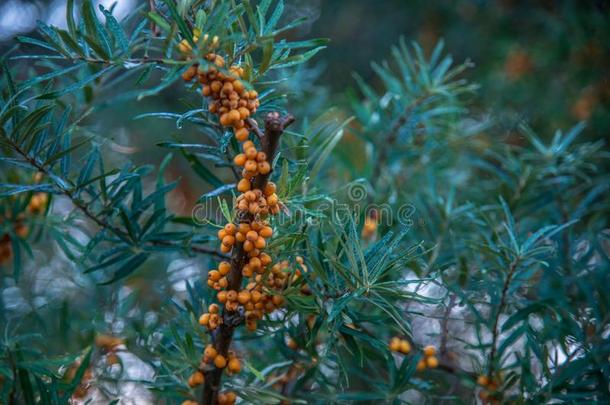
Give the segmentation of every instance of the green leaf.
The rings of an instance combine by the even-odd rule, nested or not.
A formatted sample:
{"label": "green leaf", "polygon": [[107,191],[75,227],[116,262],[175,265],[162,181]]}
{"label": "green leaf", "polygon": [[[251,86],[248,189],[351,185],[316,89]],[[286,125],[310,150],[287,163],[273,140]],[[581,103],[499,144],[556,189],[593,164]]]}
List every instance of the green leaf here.
{"label": "green leaf", "polygon": [[99,7],[106,19],[106,25],[108,29],[113,36],[117,44],[124,54],[127,54],[129,47],[129,42],[122,27],[110,11],[106,9],[100,3]]}
{"label": "green leaf", "polygon": [[128,276],[138,269],[148,258],[151,255],[148,253],[139,253],[134,256],[120,267],[117,271],[115,271],[111,279],[110,279],[100,284],[102,285],[107,285],[111,284]]}
{"label": "green leaf", "polygon": [[77,82],[65,87],[61,90],[51,91],[53,92],[44,93],[36,97],[38,99],[55,99],[80,89],[92,82],[103,75],[108,73],[113,70],[116,66],[108,66],[104,68],[93,74],[85,76],[84,78]]}
{"label": "green leaf", "polygon": [[92,0],[84,0],[82,6],[82,14],[88,35],[86,37],[87,41],[102,58],[109,59],[112,54],[112,50],[108,36],[104,28],[97,18],[92,2]]}
{"label": "green leaf", "polygon": [[220,195],[228,191],[234,190],[236,186],[237,185],[233,183],[231,184],[226,184],[219,187],[211,191],[206,193],[199,197],[200,198],[197,200],[197,204],[209,198],[215,197]]}
{"label": "green leaf", "polygon": [[74,0],[67,0],[66,9],[66,20],[69,32],[72,37],[76,37],[77,29],[76,30],[76,25],[74,19]]}
{"label": "green leaf", "polygon": [[192,168],[198,176],[211,185],[216,188],[220,187],[225,184],[214,174],[199,161],[195,155],[187,152],[183,149],[179,149],[187,160]]}
{"label": "green leaf", "polygon": [[176,3],[172,0],[162,0],[166,4],[171,15],[174,23],[177,24],[179,30],[183,38],[189,42],[191,46],[195,46],[195,43],[193,42],[192,33],[185,22],[183,17],[181,16],[176,7]]}

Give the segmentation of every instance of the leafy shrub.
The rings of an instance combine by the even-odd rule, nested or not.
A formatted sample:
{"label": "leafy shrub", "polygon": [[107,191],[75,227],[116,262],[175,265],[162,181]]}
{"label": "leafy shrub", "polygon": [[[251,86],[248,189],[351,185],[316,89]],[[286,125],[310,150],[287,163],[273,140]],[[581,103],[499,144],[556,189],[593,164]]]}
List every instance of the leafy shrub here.
{"label": "leafy shrub", "polygon": [[[602,141],[579,142],[585,123],[547,137],[522,124],[517,135],[503,136],[493,119],[476,116],[467,109],[479,88],[466,79],[471,63],[456,64],[439,43],[428,56],[419,45],[401,40],[391,50],[391,60],[372,64],[382,86],[374,86],[356,75],[357,90],[348,94],[346,104],[332,110],[315,82],[316,71],[305,64],[325,47],[325,39],[293,39],[293,29],[304,21],[283,19],[283,2],[165,1],[144,4],[119,22],[109,10],[85,0],[80,7],[67,1],[66,29],[40,24],[37,37],[18,37],[21,46],[3,57],[0,114],[0,260],[5,273],[2,282],[0,393],[3,403],[116,403],[131,400],[147,403],[425,403],[604,403],[610,401],[609,270],[607,153]],[[124,118],[147,155],[133,153],[116,127]],[[151,142],[165,128],[162,119],[175,122],[170,135]]]}

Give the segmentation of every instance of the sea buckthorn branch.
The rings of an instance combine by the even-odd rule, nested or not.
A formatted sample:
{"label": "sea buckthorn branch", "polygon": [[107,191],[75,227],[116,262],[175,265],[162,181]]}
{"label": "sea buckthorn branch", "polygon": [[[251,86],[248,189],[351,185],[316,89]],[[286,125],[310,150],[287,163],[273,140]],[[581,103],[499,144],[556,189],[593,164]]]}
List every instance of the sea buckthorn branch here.
{"label": "sea buckthorn branch", "polygon": [[[272,162],[278,148],[280,138],[286,128],[294,122],[294,117],[290,114],[282,116],[278,113],[269,113],[265,119],[265,132],[260,134],[261,150],[267,157],[267,161]],[[228,311],[225,305],[222,314],[222,321],[217,330],[212,330],[213,347],[217,357],[226,358],[227,359],[235,328],[248,319],[236,311]],[[231,259],[231,267],[227,277],[227,291],[240,291],[244,277],[244,268],[251,259],[244,246],[247,241],[238,242],[233,247]],[[205,371],[205,384],[201,400],[202,404],[219,404],[218,397],[223,368],[218,367],[209,368],[205,363],[201,366]],[[257,174],[252,181],[252,189],[265,190],[272,170]],[[252,224],[256,219],[256,214],[239,210],[238,224]],[[249,126],[255,129],[255,124]]]}

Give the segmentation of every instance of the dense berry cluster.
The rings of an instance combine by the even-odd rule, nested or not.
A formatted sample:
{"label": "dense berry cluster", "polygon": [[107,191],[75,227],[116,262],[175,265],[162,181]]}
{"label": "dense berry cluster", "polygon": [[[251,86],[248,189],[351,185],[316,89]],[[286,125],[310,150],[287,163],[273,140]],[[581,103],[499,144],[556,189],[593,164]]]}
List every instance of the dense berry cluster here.
{"label": "dense berry cluster", "polygon": [[[238,66],[232,66],[227,69],[225,59],[216,53],[210,52],[203,56],[209,63],[204,66],[195,64],[188,68],[183,75],[184,80],[191,81],[195,78],[202,84],[202,95],[210,99],[209,112],[217,115],[221,126],[232,128],[237,141],[242,142],[240,153],[234,157],[234,164],[242,169],[241,178],[237,185],[237,190],[240,194],[236,200],[237,222],[224,225],[218,232],[221,252],[232,256],[232,261],[222,261],[217,268],[208,272],[208,286],[216,291],[216,303],[209,304],[207,312],[200,316],[199,323],[210,331],[223,327],[226,319],[240,317],[249,331],[255,331],[258,323],[264,316],[283,306],[285,300],[282,294],[288,284],[296,281],[306,269],[302,258],[297,258],[299,269],[293,270],[287,260],[273,264],[271,256],[264,251],[274,233],[269,217],[280,213],[280,203],[274,183],[267,181],[272,169],[267,151],[258,149],[254,142],[249,139],[250,131],[255,123],[249,120],[259,106],[258,93],[254,90],[248,90],[242,79],[245,70]],[[188,379],[189,386],[194,387],[205,383],[210,370],[223,370],[231,375],[241,372],[241,362],[232,352],[222,353],[217,346],[209,345],[205,349],[200,367]],[[233,404],[237,398],[233,392],[218,393],[217,401],[221,404]],[[182,52],[189,54],[193,51],[187,42],[183,40],[178,47]],[[218,41],[215,37],[208,48],[213,50]],[[196,32],[194,42],[198,42],[200,33]],[[279,114],[268,116],[273,119],[279,119]],[[203,43],[208,43],[209,37],[203,36]],[[187,405],[193,401],[185,401],[182,405]]]}
{"label": "dense berry cluster", "polygon": [[[244,75],[244,69],[236,65],[230,66],[227,70],[225,59],[216,53],[210,52],[203,57],[209,62],[206,66],[195,64],[189,67],[183,74],[183,79],[189,82],[196,78],[202,85],[202,95],[210,99],[208,106],[208,111],[219,116],[220,124],[225,127],[231,127],[237,140],[241,142],[248,140],[249,133],[246,120],[255,113],[260,104],[257,93],[254,89],[249,90],[242,79]],[[215,49],[218,44],[218,38],[214,37],[208,45],[209,39],[206,33],[203,38],[201,48]],[[179,45],[180,51],[190,56],[192,50],[189,43],[183,40]],[[199,32],[195,32],[193,39],[196,43],[199,39]]]}
{"label": "dense berry cluster", "polygon": [[[418,362],[416,367],[417,371],[422,371],[428,368],[434,368],[438,367],[439,363],[438,359],[436,356],[436,348],[430,345],[423,348],[423,358]],[[393,337],[389,343],[389,347],[391,351],[403,354],[409,354],[411,351],[411,344],[407,340],[397,337]]]}
{"label": "dense berry cluster", "polygon": [[423,350],[424,357],[419,361],[416,367],[417,371],[422,371],[428,368],[434,368],[438,367],[439,363],[438,359],[436,356],[436,348],[433,346],[426,346]]}

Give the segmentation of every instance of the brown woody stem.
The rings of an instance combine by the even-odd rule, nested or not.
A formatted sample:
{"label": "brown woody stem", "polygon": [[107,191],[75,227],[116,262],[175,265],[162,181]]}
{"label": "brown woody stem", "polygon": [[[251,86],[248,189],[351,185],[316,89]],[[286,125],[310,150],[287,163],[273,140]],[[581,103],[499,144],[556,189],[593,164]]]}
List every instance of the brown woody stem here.
{"label": "brown woody stem", "polygon": [[[271,164],[279,146],[280,137],[288,126],[294,122],[294,117],[290,114],[282,116],[278,113],[269,113],[265,119],[264,125],[265,129],[263,134],[257,131],[261,144],[261,150],[265,153],[270,164]],[[243,317],[237,312],[230,312],[223,309],[222,317],[223,321],[216,331],[212,333],[213,344],[218,354],[227,357],[232,340],[235,328],[243,321]],[[201,400],[204,405],[217,405],[223,370],[207,364],[202,364],[201,368],[205,374],[205,383]],[[227,277],[228,281],[227,290],[240,291],[242,282],[242,270],[248,259],[248,255],[243,248],[243,243],[238,242],[234,246],[231,257],[231,270]],[[270,176],[271,172],[265,175],[260,174],[255,177],[252,184],[252,188],[264,190]],[[249,213],[241,213],[237,222],[253,222],[254,216]]]}

